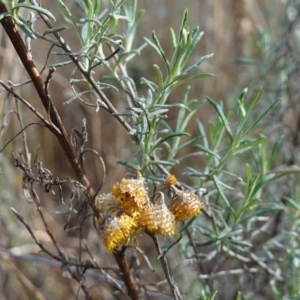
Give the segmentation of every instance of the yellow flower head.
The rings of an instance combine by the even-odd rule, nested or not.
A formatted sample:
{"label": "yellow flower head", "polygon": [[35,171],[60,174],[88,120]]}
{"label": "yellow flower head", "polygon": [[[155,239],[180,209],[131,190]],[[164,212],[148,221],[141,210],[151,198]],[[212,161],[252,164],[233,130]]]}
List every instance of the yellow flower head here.
{"label": "yellow flower head", "polygon": [[170,212],[164,202],[164,197],[163,193],[159,192],[157,198],[153,203],[149,202],[147,206],[145,206],[143,210],[140,214],[138,218],[139,227],[140,226],[150,233],[164,235],[164,236],[169,235],[173,235],[175,232],[175,219],[174,215]]}
{"label": "yellow flower head", "polygon": [[118,205],[122,208],[130,213],[138,212],[141,208],[147,204],[148,200],[148,194],[146,189],[144,185],[144,178],[132,179],[128,179],[122,178],[121,183],[117,183],[113,185],[111,193],[116,200]]}
{"label": "yellow flower head", "polygon": [[172,200],[171,204],[169,208],[172,213],[174,214],[176,221],[177,222],[181,221],[186,220],[191,217],[196,216],[200,213],[203,207],[203,204],[200,198],[193,193],[189,191],[184,192],[173,188],[175,194]]}
{"label": "yellow flower head", "polygon": [[137,224],[133,218],[128,215],[124,213],[120,213],[117,215],[111,216],[106,219],[105,224],[103,230],[103,242],[108,251],[111,252],[115,250],[119,246],[123,244],[128,242],[133,236],[138,228]]}

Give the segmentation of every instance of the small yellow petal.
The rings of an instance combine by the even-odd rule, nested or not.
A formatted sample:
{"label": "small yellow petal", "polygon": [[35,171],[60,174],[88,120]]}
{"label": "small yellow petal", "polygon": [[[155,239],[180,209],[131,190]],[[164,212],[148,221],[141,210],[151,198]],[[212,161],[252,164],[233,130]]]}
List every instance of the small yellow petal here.
{"label": "small yellow petal", "polygon": [[138,228],[137,224],[133,218],[124,213],[122,213],[117,216],[112,216],[106,219],[105,225],[103,229],[103,242],[108,251],[111,252],[115,250],[119,246],[129,241],[133,236]]}
{"label": "small yellow petal", "polygon": [[176,184],[177,180],[175,176],[174,175],[170,175],[165,181],[165,183],[167,186],[171,186]]}
{"label": "small yellow petal", "polygon": [[114,184],[111,192],[116,200],[118,205],[122,208],[130,213],[138,212],[148,201],[148,194],[146,189],[144,185],[144,178],[134,179],[127,179],[123,178],[120,183]]}

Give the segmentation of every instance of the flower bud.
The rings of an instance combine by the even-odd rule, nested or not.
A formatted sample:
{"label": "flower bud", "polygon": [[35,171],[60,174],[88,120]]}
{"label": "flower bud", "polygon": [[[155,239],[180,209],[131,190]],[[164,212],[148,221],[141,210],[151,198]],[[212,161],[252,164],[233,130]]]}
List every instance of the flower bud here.
{"label": "flower bud", "polygon": [[158,234],[166,236],[167,235],[173,235],[175,232],[175,219],[174,215],[170,212],[164,202],[164,197],[163,193],[159,192],[157,199],[153,203],[149,202],[147,206],[144,207],[144,209],[139,216],[138,221],[139,225],[149,232],[153,234]]}
{"label": "flower bud", "polygon": [[191,217],[197,216],[201,211],[203,207],[203,204],[200,198],[193,193],[189,191],[184,191],[184,192],[179,190],[174,187],[172,187],[173,190],[175,194],[173,198],[170,206],[169,209],[174,215],[177,222],[181,221],[186,220]]}

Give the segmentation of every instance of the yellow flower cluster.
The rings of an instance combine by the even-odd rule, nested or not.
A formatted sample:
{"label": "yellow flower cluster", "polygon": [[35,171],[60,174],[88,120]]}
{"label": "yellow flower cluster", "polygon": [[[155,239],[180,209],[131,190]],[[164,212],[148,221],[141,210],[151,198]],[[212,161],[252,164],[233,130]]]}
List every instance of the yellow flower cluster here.
{"label": "yellow flower cluster", "polygon": [[[98,223],[102,232],[103,242],[109,252],[116,250],[118,246],[125,244],[130,241],[138,230],[143,230],[152,234],[169,235],[173,235],[175,231],[176,222],[182,221],[199,214],[203,207],[201,199],[191,192],[185,192],[178,190],[175,186],[177,180],[174,175],[169,176],[157,189],[156,193],[151,202],[148,194],[143,177],[139,173],[137,179],[127,179],[123,178],[120,183],[115,183],[112,188],[111,193],[100,195],[97,199],[97,205],[99,212]],[[174,193],[169,209],[165,203],[162,190],[170,188]]]}

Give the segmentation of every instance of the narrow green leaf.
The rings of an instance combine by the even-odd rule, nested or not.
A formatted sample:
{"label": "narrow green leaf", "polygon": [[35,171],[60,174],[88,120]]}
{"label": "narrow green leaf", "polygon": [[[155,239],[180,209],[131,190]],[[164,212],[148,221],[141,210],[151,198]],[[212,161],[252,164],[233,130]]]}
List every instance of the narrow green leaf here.
{"label": "narrow green leaf", "polygon": [[190,120],[197,111],[200,106],[202,106],[203,102],[196,99],[194,99],[195,101],[191,100],[189,101],[191,105],[192,102],[196,102],[196,105],[193,106],[191,110],[187,111],[181,110],[178,114],[176,127],[176,131],[185,131],[186,127],[187,127],[190,121]]}
{"label": "narrow green leaf", "polygon": [[261,65],[261,62],[257,60],[246,58],[239,58],[235,60],[236,63],[248,65],[253,65],[257,66]]}
{"label": "narrow green leaf", "polygon": [[180,232],[182,233],[188,228],[189,228],[194,221],[196,217],[192,217],[191,219],[187,220],[187,222],[185,222],[183,227],[182,228]]}
{"label": "narrow green leaf", "polygon": [[218,291],[215,291],[211,297],[209,297],[211,298],[207,300],[215,300],[216,294],[217,296]]}
{"label": "narrow green leaf", "polygon": [[274,108],[281,99],[278,99],[270,106],[256,119],[246,131],[243,135],[244,136],[246,136],[260,121],[268,112]]}
{"label": "narrow green leaf", "polygon": [[175,82],[179,80],[190,72],[196,68],[205,61],[209,59],[209,58],[213,56],[213,54],[209,54],[202,57],[194,64],[182,71],[179,75],[175,76],[171,82],[168,84],[171,85]]}
{"label": "narrow green leaf", "polygon": [[269,174],[264,176],[260,176],[259,179],[255,185],[253,190],[252,193],[254,195],[265,186],[270,183],[281,178],[282,177],[286,176],[287,173],[283,173],[285,172],[278,174]]}
{"label": "narrow green leaf", "polygon": [[216,102],[210,98],[208,97],[206,97],[207,101],[214,107],[218,114],[221,120],[228,135],[230,139],[231,143],[233,142],[234,138],[228,122],[226,116],[224,114],[222,107]]}
{"label": "narrow green leaf", "polygon": [[[262,88],[259,88],[254,98],[254,99],[251,100],[250,105],[245,109],[246,111],[246,113],[243,117],[240,113],[239,115],[239,119],[238,126],[236,131],[238,136],[239,136],[240,141],[245,135],[246,134],[243,134],[244,127],[246,126],[247,121],[252,114],[252,112],[261,96],[262,92]],[[243,90],[240,96],[240,102],[241,100],[241,95],[243,98]],[[244,100],[242,97],[243,104],[244,106]]]}
{"label": "narrow green leaf", "polygon": [[183,18],[180,26],[180,29],[183,29],[185,27],[188,17],[188,9],[185,9],[183,14]]}
{"label": "narrow green leaf", "polygon": [[19,22],[17,24],[20,29],[28,36],[32,39],[36,39],[36,37],[32,30],[27,26]]}
{"label": "narrow green leaf", "polygon": [[293,199],[288,197],[284,197],[284,201],[286,202],[286,206],[289,206],[299,211],[300,211],[300,204],[298,203]]}
{"label": "narrow green leaf", "polygon": [[212,178],[216,188],[218,191],[221,197],[224,201],[226,205],[235,216],[235,212],[233,208],[230,204],[225,194],[224,193],[219,181],[219,179],[214,174],[213,178]]}
{"label": "narrow green leaf", "polygon": [[[88,14],[88,9],[85,3],[85,1],[79,0],[74,0],[75,3],[79,8],[84,16],[87,16]],[[94,1],[97,3],[101,1],[99,0]],[[95,6],[97,5],[96,3]]]}
{"label": "narrow green leaf", "polygon": [[241,218],[244,213],[252,207],[260,203],[259,199],[254,199],[252,200],[244,206],[242,208],[238,209],[238,211],[236,213],[235,220],[235,224],[238,224],[239,223]]}
{"label": "narrow green leaf", "polygon": [[170,29],[171,37],[172,49],[174,52],[177,46],[176,34],[175,33],[173,29],[171,27]]}
{"label": "narrow green leaf", "polygon": [[159,49],[156,45],[156,44],[152,42],[152,41],[147,38],[144,38],[147,43],[153,48],[154,48],[156,52],[160,55],[160,53]]}
{"label": "narrow green leaf", "polygon": [[124,20],[129,22],[131,20],[126,16],[118,14],[115,14],[110,16],[116,21],[117,20]]}
{"label": "narrow green leaf", "polygon": [[228,226],[226,226],[218,235],[218,240],[221,240],[228,236],[232,231],[232,228]]}
{"label": "narrow green leaf", "polygon": [[166,114],[169,110],[170,109],[158,109],[153,111],[149,113],[148,114],[148,118],[151,119],[155,116],[157,116],[161,115],[161,116]]}
{"label": "narrow green leaf", "polygon": [[200,79],[207,78],[215,77],[215,75],[207,73],[201,73],[203,74],[199,74],[195,75],[183,80],[181,80],[174,85],[174,88],[179,87],[177,86],[188,84],[192,82],[196,81]]}
{"label": "narrow green leaf", "polygon": [[204,152],[204,153],[208,154],[212,156],[218,160],[218,163],[222,162],[221,161],[221,159],[219,155],[213,151],[204,146],[200,145],[196,145],[195,148],[196,148]]}
{"label": "narrow green leaf", "polygon": [[188,11],[189,10],[185,9],[183,16],[182,22],[181,22],[179,38],[173,54],[172,57],[171,61],[169,65],[169,71],[168,76],[169,74],[171,78],[178,73],[178,67],[180,70],[180,62],[183,58],[184,51],[183,50],[185,46],[186,43],[187,31],[185,28],[188,16]]}
{"label": "narrow green leaf", "polygon": [[157,91],[159,87],[157,86],[159,85],[157,85],[151,81],[143,77],[140,79],[140,83],[143,84],[147,85],[152,92],[155,93],[156,89]]}
{"label": "narrow green leaf", "polygon": [[244,104],[244,100],[246,93],[247,95],[248,90],[246,87],[242,92],[238,98],[238,107],[241,114],[240,118],[244,118],[246,116],[246,112]]}
{"label": "narrow green leaf", "polygon": [[243,104],[244,102],[245,96],[246,96],[248,92],[248,88],[244,88],[240,94],[238,98],[238,100],[242,102]]}
{"label": "narrow green leaf", "polygon": [[74,62],[70,60],[68,61],[67,61],[56,63],[50,65],[49,67],[54,67],[56,68],[61,67],[72,64]]}
{"label": "narrow green leaf", "polygon": [[178,147],[176,150],[176,152],[178,152],[183,149],[187,147],[191,146],[196,142],[203,138],[202,136],[197,136],[199,137],[196,137],[184,143],[179,146]]}
{"label": "narrow green leaf", "polygon": [[174,132],[176,133],[172,133],[167,135],[162,138],[161,138],[157,141],[156,142],[152,147],[149,152],[150,154],[163,143],[168,140],[175,137],[182,136],[188,136],[189,134],[185,132]]}
{"label": "narrow green leaf", "polygon": [[206,132],[202,123],[197,119],[196,122],[197,129],[199,133],[199,135],[203,137],[203,142],[205,147],[208,148],[209,148],[209,144],[206,134]]}
{"label": "narrow green leaf", "polygon": [[174,166],[175,162],[162,160],[157,160],[153,161],[148,161],[147,165],[158,165],[171,166],[169,167]]}
{"label": "narrow green leaf", "polygon": [[94,3],[94,9],[93,13],[94,17],[97,17],[100,11],[101,5],[101,0],[95,0],[93,1]]}
{"label": "narrow green leaf", "polygon": [[192,111],[189,107],[182,103],[176,103],[172,104],[158,104],[154,107],[160,108],[164,108],[168,109],[175,108],[183,109],[184,110],[192,112],[190,111]]}
{"label": "narrow green leaf", "polygon": [[250,103],[249,107],[247,109],[247,114],[248,116],[249,112],[251,113],[255,107],[261,96],[263,91],[262,87],[260,87],[257,92],[255,96]]}
{"label": "narrow green leaf", "polygon": [[119,163],[117,164],[123,165],[129,168],[140,171],[141,169],[139,165],[129,162],[120,160],[116,162]]}
{"label": "narrow green leaf", "polygon": [[132,27],[132,30],[135,30],[136,29],[138,25],[141,21],[145,13],[145,11],[146,10],[142,9],[137,13],[135,20],[135,21]]}
{"label": "narrow green leaf", "polygon": [[[215,245],[212,246],[208,254],[205,259],[206,259],[207,262],[209,262],[213,260],[215,258],[219,251],[218,252],[217,245],[218,241],[215,240]],[[207,300],[207,298],[204,299]]]}
{"label": "narrow green leaf", "polygon": [[14,11],[17,10],[22,7],[25,8],[36,11],[38,13],[42,14],[46,16],[50,19],[54,21],[56,21],[56,20],[53,14],[48,10],[36,5],[32,5],[23,3],[20,3],[15,6],[14,6],[12,10],[12,15]]}
{"label": "narrow green leaf", "polygon": [[44,30],[43,37],[49,34],[51,34],[55,33],[60,32],[66,29],[68,27],[62,26],[63,27],[58,27],[46,30],[45,32]]}
{"label": "narrow green leaf", "polygon": [[280,150],[280,148],[285,137],[285,135],[280,135],[282,136],[278,137],[272,148],[272,150],[269,158],[267,162],[267,169],[270,169],[277,156],[277,155]]}
{"label": "narrow green leaf", "polygon": [[185,168],[188,170],[184,172],[184,175],[195,177],[203,178],[207,178],[210,176],[207,174],[205,174],[198,171],[190,167]]}
{"label": "narrow green leaf", "polygon": [[270,213],[270,212],[277,211],[282,209],[282,207],[278,205],[271,205],[273,206],[268,206],[268,207],[257,210],[255,210],[252,212],[244,216],[240,221],[241,222],[243,222],[255,216],[258,216]]}
{"label": "narrow green leaf", "polygon": [[158,80],[158,84],[161,90],[163,89],[163,76],[161,71],[158,65],[154,64],[153,67],[154,70],[156,74]]}
{"label": "narrow green leaf", "polygon": [[[157,44],[154,42],[153,42],[147,38],[145,38],[146,42],[153,48],[155,49],[155,50],[163,60],[164,61],[167,68],[168,74],[169,72],[169,63],[166,58],[165,55],[165,54],[159,43],[159,42],[154,32],[153,31],[152,38],[159,44]],[[156,40],[154,38],[155,36]]]}
{"label": "narrow green leaf", "polygon": [[266,139],[266,137],[260,137],[260,138],[250,141],[245,141],[239,144],[240,145],[230,150],[230,155],[234,155],[241,152],[246,151],[248,149],[258,145],[264,143]]}
{"label": "narrow green leaf", "polygon": [[[198,33],[199,27],[198,27],[191,31],[189,32],[188,39],[188,46],[183,56],[182,61],[182,66],[184,66],[187,62],[195,48],[204,34],[204,32],[202,32]],[[189,43],[190,39],[192,39],[191,42],[190,41]]]}
{"label": "narrow green leaf", "polygon": [[92,93],[92,91],[90,90],[85,90],[87,91],[83,91],[79,93],[77,93],[72,97],[64,102],[63,101],[63,105],[67,105],[71,103],[72,101],[76,100],[81,99],[81,96],[88,93]]}
{"label": "narrow green leaf", "polygon": [[93,1],[89,0],[86,0],[88,8],[88,17],[91,18],[95,17],[93,13],[94,11],[94,5]]}
{"label": "narrow green leaf", "polygon": [[117,0],[119,1],[115,1],[115,4],[112,0],[111,2],[114,6],[113,5],[113,9],[114,11],[118,11],[126,4],[124,3],[128,0]]}
{"label": "narrow green leaf", "polygon": [[247,187],[251,185],[250,184],[252,179],[252,174],[251,169],[249,164],[247,162],[246,167],[246,175]]}
{"label": "narrow green leaf", "polygon": [[57,0],[61,7],[65,15],[69,20],[72,24],[76,31],[78,36],[80,39],[82,45],[84,45],[84,43],[81,36],[80,31],[75,20],[74,19],[72,14],[68,7],[65,5],[64,1],[60,0]]}
{"label": "narrow green leaf", "polygon": [[157,47],[159,51],[160,55],[165,63],[165,64],[167,68],[169,74],[169,63],[167,59],[164,51],[154,31],[152,33],[152,38]]}

